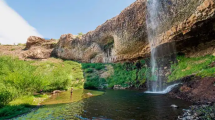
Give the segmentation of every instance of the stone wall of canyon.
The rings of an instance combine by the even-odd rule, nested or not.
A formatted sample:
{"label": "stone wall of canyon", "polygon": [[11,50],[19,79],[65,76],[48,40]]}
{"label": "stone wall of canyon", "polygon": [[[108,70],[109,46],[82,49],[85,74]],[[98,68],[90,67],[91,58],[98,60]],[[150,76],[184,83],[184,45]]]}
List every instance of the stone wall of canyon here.
{"label": "stone wall of canyon", "polygon": [[[117,16],[107,21],[103,24],[99,26],[93,31],[91,31],[81,36],[77,36],[70,34],[66,34],[61,36],[59,41],[56,46],[52,52],[55,55],[60,58],[74,60],[82,62],[101,62],[106,63],[111,62],[130,61],[143,58],[149,57],[150,53],[150,49],[147,37],[146,18],[147,20],[147,4],[150,4],[150,0],[138,0],[132,4],[124,10]],[[160,55],[165,55],[165,48],[171,46],[173,43],[178,53],[179,51],[189,56],[195,56],[215,53],[214,44],[215,46],[215,0],[162,0],[162,6],[166,9],[159,10],[159,16],[160,22],[157,31],[160,34],[153,39],[157,39],[157,42],[153,45],[160,51]]]}

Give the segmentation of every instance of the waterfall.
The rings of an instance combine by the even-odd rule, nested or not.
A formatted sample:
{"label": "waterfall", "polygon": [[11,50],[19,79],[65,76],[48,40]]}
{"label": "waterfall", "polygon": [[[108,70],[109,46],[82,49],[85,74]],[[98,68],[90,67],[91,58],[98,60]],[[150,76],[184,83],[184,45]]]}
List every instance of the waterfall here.
{"label": "waterfall", "polygon": [[145,93],[153,94],[151,93],[160,94],[165,94],[169,92],[175,87],[181,83],[178,83],[171,85],[167,87],[165,87],[167,88],[161,91],[146,91]]}
{"label": "waterfall", "polygon": [[[165,52],[173,52],[172,50],[175,48],[170,45],[169,47],[174,48],[173,49],[170,49],[168,47],[164,47],[160,50],[158,51],[156,47],[154,47],[156,43],[160,43],[158,42],[160,41],[155,38],[159,35],[159,31],[161,31],[162,30],[161,25],[165,20],[164,18],[167,18],[164,16],[168,11],[166,6],[165,8],[166,3],[165,0],[147,0],[147,14],[146,21],[147,27],[148,41],[150,46],[151,52],[151,57],[150,61],[151,67],[151,73],[149,78],[148,79],[147,84],[148,90],[152,92],[152,93],[159,92],[165,90],[166,86],[163,85],[163,78],[159,76],[161,75],[159,74],[163,74],[159,65],[158,64],[156,59],[157,59],[159,54],[162,53],[166,54]],[[166,50],[166,51],[164,50],[165,48]],[[168,54],[170,53],[167,53]]]}

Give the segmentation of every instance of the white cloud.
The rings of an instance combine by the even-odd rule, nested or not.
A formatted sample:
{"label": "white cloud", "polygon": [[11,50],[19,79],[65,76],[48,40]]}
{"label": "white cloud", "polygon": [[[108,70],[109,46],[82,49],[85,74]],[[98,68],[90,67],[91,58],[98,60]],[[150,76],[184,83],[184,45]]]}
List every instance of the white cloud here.
{"label": "white cloud", "polygon": [[0,43],[3,44],[9,44],[26,43],[28,37],[31,36],[38,36],[42,37],[36,30],[36,29],[29,25],[18,13],[8,6],[4,0],[0,0]]}

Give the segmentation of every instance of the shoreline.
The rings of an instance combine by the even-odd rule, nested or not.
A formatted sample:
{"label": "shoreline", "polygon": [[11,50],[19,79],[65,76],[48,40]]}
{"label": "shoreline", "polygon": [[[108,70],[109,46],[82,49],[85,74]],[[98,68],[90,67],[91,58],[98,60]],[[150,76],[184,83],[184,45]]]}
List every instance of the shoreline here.
{"label": "shoreline", "polygon": [[[44,95],[48,96],[47,97],[43,99],[43,97],[36,98],[41,100],[39,101],[41,102],[37,102],[34,104],[28,104],[26,103],[10,105],[10,104],[5,106],[5,107],[1,108],[0,107],[0,112],[3,108],[4,109],[7,107],[11,107],[12,108],[16,106],[21,106],[23,110],[24,109],[27,109],[27,111],[25,111],[18,113],[14,115],[8,116],[0,117],[0,120],[11,119],[12,119],[24,116],[32,112],[37,110],[41,107],[48,105],[53,105],[62,104],[73,103],[71,102],[63,103],[47,104],[46,101],[47,100],[51,99],[53,96],[57,95],[57,96],[63,93],[67,93],[68,92],[70,93],[69,89],[68,91],[63,91],[60,93],[53,94],[49,93],[42,94]],[[85,90],[88,91],[89,92],[90,91],[94,94],[92,95],[88,95],[86,98],[86,96],[77,100],[72,102],[76,102],[83,99],[84,99],[92,97],[96,97],[97,96],[105,94],[103,93],[105,92],[100,93],[100,91],[98,92],[94,90]],[[86,95],[87,95],[87,93],[84,93],[79,96]],[[76,89],[76,90],[73,91],[78,91],[82,89]],[[15,109],[14,112],[20,109]],[[38,101],[34,99],[33,101]],[[19,98],[20,100],[23,98]],[[11,102],[17,101],[15,100]],[[78,94],[80,93],[75,93]],[[41,93],[40,95],[42,95]],[[50,102],[49,100],[48,102]],[[86,89],[83,89],[84,90]],[[93,92],[94,91],[96,92]],[[51,95],[48,95],[49,94]]]}

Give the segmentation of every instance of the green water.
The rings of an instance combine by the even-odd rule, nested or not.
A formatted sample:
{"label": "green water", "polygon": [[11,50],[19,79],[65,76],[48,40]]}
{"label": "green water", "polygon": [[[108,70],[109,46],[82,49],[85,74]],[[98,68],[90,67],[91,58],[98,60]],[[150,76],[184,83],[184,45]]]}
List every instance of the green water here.
{"label": "green water", "polygon": [[[172,120],[176,119],[178,115],[182,113],[182,108],[188,108],[190,103],[176,99],[171,99],[164,95],[146,94],[142,92],[138,91],[120,90],[107,90],[103,95],[80,100],[74,98],[74,102],[70,103],[62,104],[50,105],[46,105],[28,114],[15,119],[16,120]],[[54,103],[60,103],[56,101],[63,101],[63,97],[58,97],[49,99],[45,104]],[[171,104],[175,104],[179,106],[179,109],[175,109],[171,108]],[[80,96],[85,96],[88,91],[82,91]],[[68,95],[61,95],[66,96],[65,101],[68,101]],[[69,100],[73,101],[73,97],[72,99]]]}
{"label": "green water", "polygon": [[[53,95],[48,99],[43,102],[42,105],[51,105],[55,104],[70,103],[79,101],[86,98],[93,97],[100,95],[101,95],[105,92],[100,91],[86,90],[81,89],[79,90],[75,90],[71,93],[70,91],[59,93],[57,93]],[[87,93],[91,93],[93,95],[88,95]]]}

